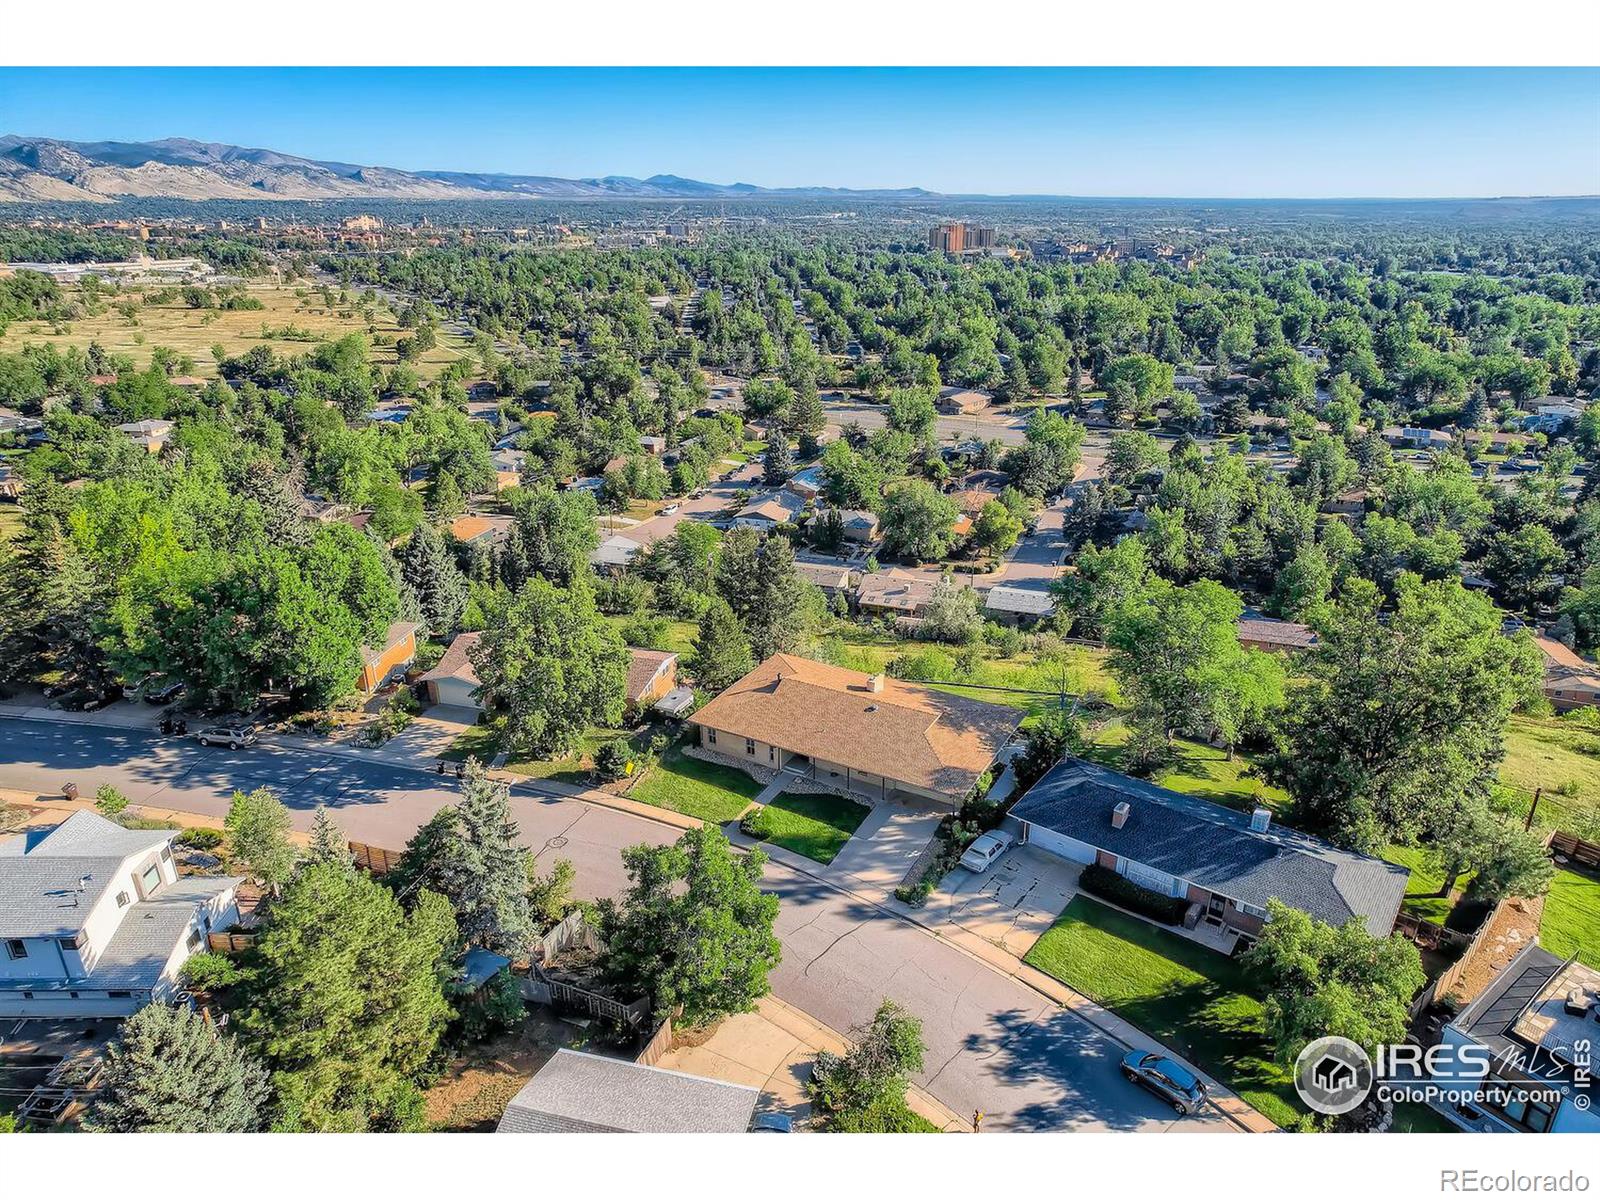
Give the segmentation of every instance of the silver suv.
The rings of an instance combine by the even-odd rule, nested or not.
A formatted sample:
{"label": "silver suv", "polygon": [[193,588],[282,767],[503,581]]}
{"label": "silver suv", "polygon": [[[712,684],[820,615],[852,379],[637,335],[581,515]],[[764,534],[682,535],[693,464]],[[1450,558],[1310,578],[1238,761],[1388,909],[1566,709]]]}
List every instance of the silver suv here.
{"label": "silver suv", "polygon": [[203,728],[195,735],[200,744],[205,746],[224,745],[231,750],[236,750],[243,746],[253,744],[258,739],[254,725],[242,724],[220,724]]}

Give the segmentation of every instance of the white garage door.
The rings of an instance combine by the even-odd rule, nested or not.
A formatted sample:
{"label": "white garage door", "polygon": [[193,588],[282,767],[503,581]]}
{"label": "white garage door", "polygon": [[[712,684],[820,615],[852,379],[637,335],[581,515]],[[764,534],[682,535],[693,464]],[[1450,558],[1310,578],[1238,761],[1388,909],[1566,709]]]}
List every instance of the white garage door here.
{"label": "white garage door", "polygon": [[1132,861],[1123,860],[1121,864],[1123,874],[1131,881],[1160,894],[1170,896],[1175,894],[1177,879],[1172,875]]}
{"label": "white garage door", "polygon": [[446,678],[435,682],[439,704],[477,709],[482,707],[475,695],[476,685],[464,680]]}
{"label": "white garage door", "polygon": [[1095,848],[1085,843],[1055,831],[1035,825],[1029,825],[1027,839],[1029,845],[1075,863],[1088,864],[1095,862],[1096,853]]}

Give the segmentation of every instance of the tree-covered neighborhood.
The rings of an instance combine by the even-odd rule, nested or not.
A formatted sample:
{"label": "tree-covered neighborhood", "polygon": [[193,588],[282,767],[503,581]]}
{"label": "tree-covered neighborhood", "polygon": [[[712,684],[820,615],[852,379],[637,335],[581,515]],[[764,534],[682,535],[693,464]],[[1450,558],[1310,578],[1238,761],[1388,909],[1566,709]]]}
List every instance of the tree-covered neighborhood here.
{"label": "tree-covered neighborhood", "polygon": [[[1243,1130],[1596,1132],[1571,1052],[1600,994],[1600,226],[1594,202],[1136,202],[808,196],[484,198],[441,175],[437,199],[16,198],[0,216],[0,941],[0,1122],[7,1128],[185,1132]],[[1334,1035],[1372,1054],[1389,1045],[1510,1047],[1565,1090],[1505,1067],[1510,1089],[1319,1110],[1296,1083],[1302,1050]]]}

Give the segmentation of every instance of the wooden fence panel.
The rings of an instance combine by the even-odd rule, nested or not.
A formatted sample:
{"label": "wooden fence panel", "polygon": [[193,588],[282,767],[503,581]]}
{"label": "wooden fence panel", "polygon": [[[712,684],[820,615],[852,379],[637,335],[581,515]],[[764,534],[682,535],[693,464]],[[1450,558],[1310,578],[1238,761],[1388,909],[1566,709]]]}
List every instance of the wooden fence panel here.
{"label": "wooden fence panel", "polygon": [[351,841],[346,844],[354,857],[356,866],[375,875],[386,874],[398,864],[402,852]]}
{"label": "wooden fence panel", "polygon": [[254,933],[240,932],[210,932],[207,938],[207,947],[209,951],[223,953],[237,953],[254,945],[258,935]]}
{"label": "wooden fence panel", "polygon": [[1569,832],[1557,831],[1550,836],[1549,847],[1553,854],[1562,856],[1572,861],[1591,868],[1600,869],[1600,843],[1586,841]]}
{"label": "wooden fence panel", "polygon": [[666,1053],[670,1048],[673,1040],[673,1019],[668,1015],[638,1054],[635,1061],[641,1065],[654,1066]]}

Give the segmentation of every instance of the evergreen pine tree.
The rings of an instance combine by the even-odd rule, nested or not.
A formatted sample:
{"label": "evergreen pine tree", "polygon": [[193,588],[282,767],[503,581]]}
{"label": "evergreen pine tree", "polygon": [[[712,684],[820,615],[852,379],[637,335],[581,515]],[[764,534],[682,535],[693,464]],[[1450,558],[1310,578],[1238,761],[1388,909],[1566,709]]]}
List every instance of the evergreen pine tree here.
{"label": "evergreen pine tree", "polygon": [[769,486],[781,486],[794,471],[794,457],[785,432],[775,429],[764,456],[763,482]]}
{"label": "evergreen pine tree", "polygon": [[246,1055],[232,1039],[211,1027],[201,1016],[187,1008],[152,1003],[127,1020],[108,1050],[106,1077],[85,1122],[89,1129],[110,1132],[168,1132],[189,1133],[250,1132],[261,1128],[261,1111],[268,1095],[266,1071]]}
{"label": "evergreen pine tree", "polygon": [[529,880],[529,851],[517,843],[518,827],[510,813],[508,786],[490,777],[476,760],[468,760],[466,785],[460,805],[440,810],[410,841],[391,881],[403,899],[425,889],[443,895],[454,911],[460,936],[464,942],[516,957],[525,955],[536,931],[527,895]]}
{"label": "evergreen pine tree", "polygon": [[719,596],[713,598],[700,619],[695,651],[691,663],[696,679],[704,689],[719,692],[751,670],[754,664],[749,641],[736,615],[726,600]]}
{"label": "evergreen pine tree", "polygon": [[320,804],[314,813],[310,848],[306,858],[309,863],[327,863],[353,869],[354,858],[344,833],[334,821],[326,806]]}
{"label": "evergreen pine tree", "polygon": [[469,587],[443,539],[433,527],[425,523],[417,528],[398,556],[401,579],[416,596],[429,631],[441,637],[451,636],[456,630],[469,595]]}

